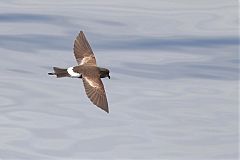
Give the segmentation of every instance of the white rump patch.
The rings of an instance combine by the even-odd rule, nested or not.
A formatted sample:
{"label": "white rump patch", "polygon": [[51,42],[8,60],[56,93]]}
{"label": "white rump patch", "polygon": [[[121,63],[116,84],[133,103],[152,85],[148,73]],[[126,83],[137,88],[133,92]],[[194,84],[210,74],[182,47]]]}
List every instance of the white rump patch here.
{"label": "white rump patch", "polygon": [[93,81],[92,81],[86,77],[84,77],[89,84],[93,87],[95,88],[99,88],[99,84]]}
{"label": "white rump patch", "polygon": [[81,74],[73,71],[73,67],[69,67],[67,70],[68,74],[72,77],[74,78],[78,78],[82,75]]}

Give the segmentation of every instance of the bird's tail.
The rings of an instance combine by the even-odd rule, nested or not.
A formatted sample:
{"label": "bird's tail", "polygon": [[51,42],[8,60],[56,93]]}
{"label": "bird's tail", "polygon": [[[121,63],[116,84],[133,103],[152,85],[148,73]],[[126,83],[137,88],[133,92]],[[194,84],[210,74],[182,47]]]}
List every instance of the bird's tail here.
{"label": "bird's tail", "polygon": [[67,69],[57,68],[59,67],[53,67],[54,72],[52,73],[48,73],[48,75],[56,75],[58,79],[59,78],[64,77],[69,77],[70,76],[68,72],[67,73]]}

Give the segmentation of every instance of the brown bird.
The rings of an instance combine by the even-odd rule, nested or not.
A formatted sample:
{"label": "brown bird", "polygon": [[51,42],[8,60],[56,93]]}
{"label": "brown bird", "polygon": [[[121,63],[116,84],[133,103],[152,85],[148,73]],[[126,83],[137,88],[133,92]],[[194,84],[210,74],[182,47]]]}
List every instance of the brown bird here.
{"label": "brown bird", "polygon": [[105,68],[98,67],[96,63],[96,59],[92,50],[83,32],[81,30],[80,32],[76,39],[74,43],[74,55],[77,61],[78,65],[73,67],[70,67],[66,69],[59,68],[57,67],[53,67],[54,72],[52,73],[47,73],[50,75],[56,75],[57,78],[66,77],[78,78],[82,78],[85,90],[86,93],[88,97],[92,102],[94,104],[108,113],[109,113],[108,104],[106,94],[104,88],[104,86],[100,78],[103,78],[108,77],[110,80],[109,70]]}

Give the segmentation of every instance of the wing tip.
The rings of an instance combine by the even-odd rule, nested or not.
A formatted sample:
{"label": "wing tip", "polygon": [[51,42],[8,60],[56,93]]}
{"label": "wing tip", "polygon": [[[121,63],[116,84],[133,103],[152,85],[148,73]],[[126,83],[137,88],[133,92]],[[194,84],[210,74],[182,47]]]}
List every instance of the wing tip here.
{"label": "wing tip", "polygon": [[108,109],[104,111],[108,113],[106,114],[109,114],[109,110]]}
{"label": "wing tip", "polygon": [[[78,35],[77,37],[79,37],[84,36],[84,32],[81,30]],[[75,39],[75,41],[76,41],[76,40]]]}
{"label": "wing tip", "polygon": [[101,109],[109,114],[109,110],[108,105],[104,106],[100,106],[96,104],[95,105]]}
{"label": "wing tip", "polygon": [[104,111],[109,114],[109,110],[108,106],[106,107],[99,106],[95,105]]}

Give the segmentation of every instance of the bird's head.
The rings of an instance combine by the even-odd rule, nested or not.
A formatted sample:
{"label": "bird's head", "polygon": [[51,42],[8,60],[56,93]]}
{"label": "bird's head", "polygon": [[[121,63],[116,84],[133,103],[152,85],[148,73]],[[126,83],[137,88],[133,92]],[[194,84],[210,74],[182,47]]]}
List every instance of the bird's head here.
{"label": "bird's head", "polygon": [[100,77],[103,78],[108,77],[110,80],[110,71],[108,69],[104,68],[100,68]]}

